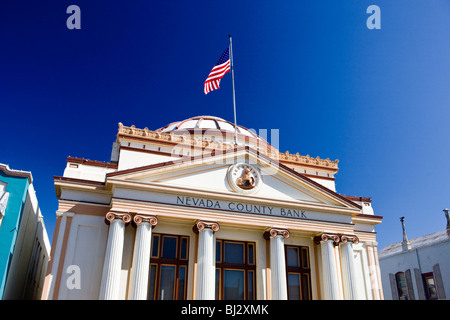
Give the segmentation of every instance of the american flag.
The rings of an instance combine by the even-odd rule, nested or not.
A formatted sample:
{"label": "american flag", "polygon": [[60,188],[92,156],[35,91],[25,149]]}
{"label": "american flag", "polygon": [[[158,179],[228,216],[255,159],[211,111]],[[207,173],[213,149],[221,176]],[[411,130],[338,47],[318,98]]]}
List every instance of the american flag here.
{"label": "american flag", "polygon": [[211,71],[204,84],[204,93],[207,94],[214,90],[219,89],[220,80],[226,73],[230,71],[230,65],[229,48],[227,48]]}

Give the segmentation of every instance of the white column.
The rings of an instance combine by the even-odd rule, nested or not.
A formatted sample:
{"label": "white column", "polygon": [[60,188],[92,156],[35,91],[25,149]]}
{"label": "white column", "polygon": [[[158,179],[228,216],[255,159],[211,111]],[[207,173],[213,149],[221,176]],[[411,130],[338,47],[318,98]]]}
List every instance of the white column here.
{"label": "white column", "polygon": [[197,267],[196,284],[196,300],[215,300],[215,276],[214,237],[213,233],[219,230],[219,224],[215,222],[200,221],[196,223],[193,229],[199,235],[198,242]]}
{"label": "white column", "polygon": [[323,295],[323,299],[328,300],[339,300],[339,287],[337,273],[336,260],[335,262],[334,244],[339,242],[339,237],[335,235],[322,234],[320,237],[316,237],[316,243],[320,243],[321,249],[322,269]]}
{"label": "white column", "polygon": [[288,230],[284,229],[277,229],[273,228],[264,234],[265,239],[270,239],[270,258],[271,280],[271,300],[287,300],[287,280],[286,269],[285,256],[284,239],[289,238],[290,234]]}
{"label": "white column", "polygon": [[133,220],[136,224],[137,227],[133,255],[133,260],[129,296],[131,300],[146,300],[148,291],[149,272],[151,248],[152,233],[152,229],[158,222],[157,217],[138,214],[134,216]]}
{"label": "white column", "polygon": [[384,295],[382,287],[381,273],[379,261],[378,252],[377,250],[378,242],[373,242],[373,248],[374,260],[376,267],[376,271],[378,283],[378,292],[381,300],[384,300]]}
{"label": "white column", "polygon": [[341,246],[340,244],[341,251],[342,273],[343,280],[344,294],[345,300],[360,300],[359,294],[357,289],[358,285],[354,262],[353,243],[357,244],[359,240],[356,236],[351,236],[341,235]]}
{"label": "white column", "polygon": [[122,261],[124,241],[125,223],[131,222],[131,216],[128,214],[119,214],[110,212],[106,216],[107,221],[110,223],[108,237],[108,241],[105,256],[99,300],[116,300],[119,298],[120,276]]}
{"label": "white column", "polygon": [[374,243],[370,242],[366,242],[367,253],[369,262],[369,266],[372,290],[373,294],[373,299],[376,300],[380,300],[380,289],[378,284],[379,284],[377,272],[376,260],[375,259],[373,247]]}

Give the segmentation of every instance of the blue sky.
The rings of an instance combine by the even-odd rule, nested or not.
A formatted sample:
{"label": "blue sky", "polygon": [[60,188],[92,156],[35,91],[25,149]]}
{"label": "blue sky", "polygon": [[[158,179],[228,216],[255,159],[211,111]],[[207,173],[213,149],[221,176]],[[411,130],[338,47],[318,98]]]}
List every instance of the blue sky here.
{"label": "blue sky", "polygon": [[[11,168],[32,172],[39,202],[49,234],[52,239],[57,205],[52,176],[62,176],[68,155],[108,162],[119,122],[141,128],[157,129],[173,121],[204,114],[214,115],[233,121],[231,74],[222,79],[221,89],[204,96],[203,83],[209,72],[228,44],[228,34],[233,35],[237,114],[238,124],[255,129],[279,129],[279,150],[340,160],[336,182],[337,190],[341,194],[372,197],[375,214],[385,217],[376,229],[380,249],[402,239],[400,217],[404,215],[409,239],[445,229],[446,222],[442,209],[450,206],[449,191],[450,45],[450,3],[444,0],[304,1],[161,1],[22,1],[0,0],[0,123],[2,131],[0,162],[9,164]],[[81,30],[68,30],[66,8],[74,3],[81,8]],[[368,30],[366,8],[373,3],[381,8],[381,30]]]}

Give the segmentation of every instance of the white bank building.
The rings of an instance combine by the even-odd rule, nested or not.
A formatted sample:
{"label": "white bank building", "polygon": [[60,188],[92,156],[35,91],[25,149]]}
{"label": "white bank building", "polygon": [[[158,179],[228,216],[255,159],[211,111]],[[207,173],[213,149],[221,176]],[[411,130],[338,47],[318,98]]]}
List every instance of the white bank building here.
{"label": "white bank building", "polygon": [[104,162],[68,157],[63,176],[54,176],[54,182],[59,205],[50,257],[42,299],[111,299],[266,300],[324,300],[383,299],[375,227],[383,218],[373,213],[370,198],[340,195],[335,189],[335,175],[338,171],[338,162],[279,151],[253,132],[239,125],[235,133],[234,124],[217,117],[202,116],[175,122],[155,131],[124,126],[120,123],[110,162]]}

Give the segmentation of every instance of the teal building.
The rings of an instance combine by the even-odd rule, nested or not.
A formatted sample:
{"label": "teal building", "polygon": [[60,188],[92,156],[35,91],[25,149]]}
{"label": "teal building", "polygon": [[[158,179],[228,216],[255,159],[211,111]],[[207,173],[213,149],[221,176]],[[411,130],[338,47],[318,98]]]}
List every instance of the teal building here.
{"label": "teal building", "polygon": [[31,172],[10,169],[8,165],[0,164],[0,298],[4,300],[39,299],[42,291],[43,282],[50,252],[50,244],[33,186],[33,180]]}

